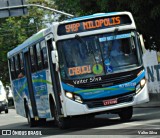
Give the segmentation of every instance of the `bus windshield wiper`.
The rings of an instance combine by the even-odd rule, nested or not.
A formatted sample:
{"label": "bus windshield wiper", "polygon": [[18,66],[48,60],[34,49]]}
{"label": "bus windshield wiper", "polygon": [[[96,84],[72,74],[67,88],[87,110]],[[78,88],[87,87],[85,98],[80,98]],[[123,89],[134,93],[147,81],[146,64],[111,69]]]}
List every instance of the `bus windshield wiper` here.
{"label": "bus windshield wiper", "polygon": [[92,54],[94,57],[95,63],[98,64],[97,60],[96,59],[95,52],[94,54],[93,50],[90,50],[88,46],[84,40],[78,35],[76,33],[75,37],[77,40],[87,48],[87,52]]}
{"label": "bus windshield wiper", "polygon": [[75,37],[84,47],[85,45],[85,49],[86,48],[88,53],[90,53],[89,47],[88,46],[85,42],[80,36],[76,34]]}

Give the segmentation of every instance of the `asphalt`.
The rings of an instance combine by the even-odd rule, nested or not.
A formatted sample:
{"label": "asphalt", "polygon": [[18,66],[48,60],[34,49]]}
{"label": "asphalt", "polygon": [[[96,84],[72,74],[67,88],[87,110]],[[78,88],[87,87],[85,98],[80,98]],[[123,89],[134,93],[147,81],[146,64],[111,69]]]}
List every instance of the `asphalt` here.
{"label": "asphalt", "polygon": [[149,93],[149,97],[150,101],[146,103],[137,105],[134,107],[141,108],[153,108],[151,107],[155,108],[154,107],[160,108],[160,93]]}
{"label": "asphalt", "polygon": [[154,107],[160,108],[160,101],[149,101],[149,102],[142,104],[140,104],[133,107],[137,108],[156,108]]}

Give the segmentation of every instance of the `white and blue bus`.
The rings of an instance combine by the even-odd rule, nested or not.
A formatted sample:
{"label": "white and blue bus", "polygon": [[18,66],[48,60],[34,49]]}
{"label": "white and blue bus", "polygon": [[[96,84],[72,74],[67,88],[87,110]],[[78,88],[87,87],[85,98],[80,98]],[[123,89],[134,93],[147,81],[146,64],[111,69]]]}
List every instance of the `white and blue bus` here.
{"label": "white and blue bus", "polygon": [[[33,36],[16,48],[8,53],[11,81],[16,109],[17,113],[28,118],[28,122],[32,126],[38,121],[51,118],[54,118],[56,123],[60,128],[64,128],[73,116],[94,115],[105,112],[118,114],[122,120],[127,120],[131,119],[133,112],[133,106],[139,104],[144,103],[149,101],[147,86],[147,82],[145,78],[145,72],[142,59],[143,51],[144,47],[142,38],[137,31],[133,17],[130,12],[115,12],[111,13],[103,13],[80,17],[75,18],[55,23],[48,29],[44,30]],[[23,71],[23,75],[17,76]]]}

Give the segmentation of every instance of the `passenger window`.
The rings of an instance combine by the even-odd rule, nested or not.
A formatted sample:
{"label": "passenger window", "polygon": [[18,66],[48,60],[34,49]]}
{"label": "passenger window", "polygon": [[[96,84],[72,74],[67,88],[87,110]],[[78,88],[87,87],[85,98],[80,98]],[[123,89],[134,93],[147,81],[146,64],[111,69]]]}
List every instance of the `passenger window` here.
{"label": "passenger window", "polygon": [[15,78],[15,69],[14,58],[13,56],[10,60],[10,66],[11,78],[13,81]]}
{"label": "passenger window", "polygon": [[36,71],[36,64],[35,60],[37,60],[35,58],[34,47],[30,47],[30,53],[31,67],[31,71],[34,72]]}
{"label": "passenger window", "polygon": [[19,55],[16,55],[15,58],[15,63],[16,75],[17,73],[16,77],[17,79],[20,72],[20,68]]}
{"label": "passenger window", "polygon": [[24,70],[24,66],[23,57],[22,53],[20,53],[20,64],[21,70]]}
{"label": "passenger window", "polygon": [[42,58],[43,63],[44,67],[45,68],[43,69],[48,68],[48,61],[47,50],[45,41],[42,41],[41,44]]}
{"label": "passenger window", "polygon": [[42,59],[40,45],[38,44],[40,43],[36,44],[36,47],[37,59],[38,70],[44,69],[43,68]]}
{"label": "passenger window", "polygon": [[20,58],[20,72],[18,76],[18,78],[21,78],[25,75],[24,68],[23,56],[21,52],[19,56]]}

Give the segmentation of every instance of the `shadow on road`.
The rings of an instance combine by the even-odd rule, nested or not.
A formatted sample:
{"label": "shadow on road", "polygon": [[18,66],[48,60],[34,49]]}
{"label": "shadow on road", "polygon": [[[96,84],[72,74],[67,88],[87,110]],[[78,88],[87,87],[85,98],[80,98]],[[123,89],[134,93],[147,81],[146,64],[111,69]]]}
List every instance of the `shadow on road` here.
{"label": "shadow on road", "polygon": [[[43,124],[42,124],[38,127],[34,127],[30,128],[27,123],[28,122],[12,124],[3,126],[0,126],[0,129],[11,129],[28,130],[35,130],[33,131],[40,130],[41,130],[46,133],[44,134],[50,135],[93,135],[98,133],[96,132],[104,132],[101,134],[104,134],[106,130],[105,129],[99,130],[94,129],[94,128],[110,126],[111,125],[117,125],[123,123],[117,117],[117,119],[100,118],[96,118],[92,119],[73,119],[70,124],[69,128],[65,129],[66,130],[61,130],[54,125],[54,121],[49,121]],[[114,133],[113,130],[112,132]],[[133,119],[132,121],[134,121]],[[44,136],[46,135],[42,135]]]}
{"label": "shadow on road", "polygon": [[[29,130],[35,130],[33,131],[39,130],[43,130],[43,132],[46,131],[46,134],[51,135],[92,135],[99,133],[104,134],[107,132],[105,131],[109,131],[111,130],[107,128],[115,128],[116,129],[115,130],[110,131],[114,134],[116,130],[117,131],[115,126],[122,125],[121,128],[124,130],[119,130],[125,134],[125,133],[129,134],[128,129],[131,129],[131,134],[136,132],[133,132],[133,129],[137,129],[137,126],[128,126],[128,128],[127,129],[123,128],[123,125],[124,121],[123,123],[118,116],[103,114],[104,115],[99,115],[94,118],[75,118],[70,121],[69,128],[65,129],[66,130],[61,130],[54,125],[54,121],[47,121],[46,123],[42,123],[37,127],[32,127],[31,129],[27,123],[27,119],[26,118],[26,122],[18,122],[11,124],[0,126],[0,129],[10,129]],[[126,123],[132,123],[134,124],[136,122],[149,120],[153,120],[160,117],[156,117],[158,113],[157,111],[154,111],[150,109],[144,110],[143,112],[139,109],[137,110],[136,108],[136,111],[132,119]],[[155,117],[153,118],[147,118],[147,116],[151,116],[154,114]],[[103,128],[104,126],[105,128],[104,130]],[[102,127],[102,129],[98,129],[101,128]]]}

